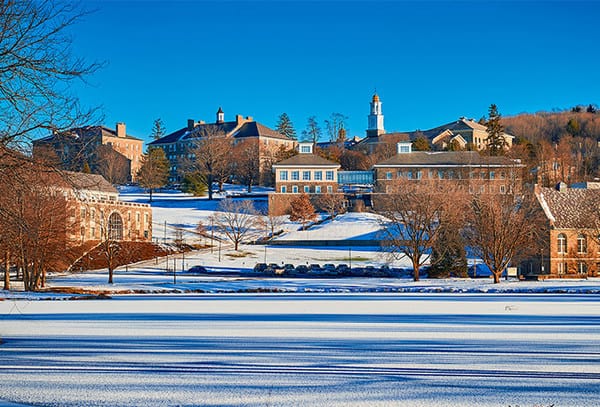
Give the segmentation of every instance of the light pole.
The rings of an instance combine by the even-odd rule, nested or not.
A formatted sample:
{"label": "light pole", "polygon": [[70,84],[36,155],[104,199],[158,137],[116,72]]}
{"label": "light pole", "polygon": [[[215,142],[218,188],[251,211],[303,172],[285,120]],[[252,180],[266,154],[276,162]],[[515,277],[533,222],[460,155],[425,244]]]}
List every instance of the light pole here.
{"label": "light pole", "polygon": [[264,250],[264,262],[266,265],[267,261],[267,247],[265,243]]}
{"label": "light pole", "polygon": [[349,247],[349,267],[351,270],[352,266],[352,260],[351,247]]}

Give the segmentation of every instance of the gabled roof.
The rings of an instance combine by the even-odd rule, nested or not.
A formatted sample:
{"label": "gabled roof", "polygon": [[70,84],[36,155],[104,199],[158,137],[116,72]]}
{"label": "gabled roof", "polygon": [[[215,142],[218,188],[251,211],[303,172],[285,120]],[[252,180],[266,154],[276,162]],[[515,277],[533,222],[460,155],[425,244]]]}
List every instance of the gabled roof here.
{"label": "gabled roof", "polygon": [[77,190],[84,190],[95,191],[114,194],[118,194],[118,190],[101,175],[95,174],[90,174],[78,172],[72,172],[67,171],[63,172],[65,181],[67,184]]}
{"label": "gabled roof", "polygon": [[236,138],[265,137],[287,140],[292,140],[285,136],[256,121],[245,121],[240,124],[236,121],[219,123],[205,123],[197,124],[191,131],[187,126],[157,140],[152,141],[149,145],[158,145],[175,143],[179,141],[192,140],[207,134],[221,133],[232,136]]}
{"label": "gabled roof", "polygon": [[600,189],[587,189],[561,188],[561,190],[543,187],[536,191],[537,197],[547,217],[555,228],[566,229],[575,229],[598,228],[600,225]]}
{"label": "gabled roof", "polygon": [[398,154],[388,159],[374,165],[375,168],[394,166],[471,166],[479,167],[486,166],[521,166],[520,161],[514,160],[499,156],[483,156],[475,151],[435,152],[417,152]]}
{"label": "gabled roof", "polygon": [[311,154],[303,153],[304,154],[299,154],[272,165],[273,167],[284,166],[324,166],[335,167],[339,168],[341,165],[333,161],[328,160],[320,156],[315,154]]}

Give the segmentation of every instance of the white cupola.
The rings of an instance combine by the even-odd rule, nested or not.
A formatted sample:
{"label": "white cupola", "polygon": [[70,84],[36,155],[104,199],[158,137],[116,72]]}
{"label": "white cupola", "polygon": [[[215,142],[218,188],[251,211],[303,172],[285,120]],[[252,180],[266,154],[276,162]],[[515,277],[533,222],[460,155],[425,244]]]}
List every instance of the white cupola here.
{"label": "white cupola", "polygon": [[372,98],[370,105],[370,113],[368,116],[368,123],[367,136],[370,137],[377,136],[385,133],[384,126],[384,116],[382,113],[382,103],[379,97],[376,92]]}

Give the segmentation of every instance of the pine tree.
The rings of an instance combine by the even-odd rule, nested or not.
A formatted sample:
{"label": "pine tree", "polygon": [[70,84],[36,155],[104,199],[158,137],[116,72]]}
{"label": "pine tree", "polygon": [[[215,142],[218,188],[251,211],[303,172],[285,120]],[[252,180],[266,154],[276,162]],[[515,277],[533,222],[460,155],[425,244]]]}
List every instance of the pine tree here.
{"label": "pine tree", "polygon": [[154,120],[152,129],[151,136],[153,140],[157,140],[163,137],[166,133],[166,128],[161,118],[158,118]]}
{"label": "pine tree", "polygon": [[413,149],[416,151],[428,151],[431,149],[429,143],[429,142],[425,136],[421,135],[418,135],[413,142]]}
{"label": "pine tree", "polygon": [[169,169],[170,164],[162,148],[150,148],[146,154],[142,157],[141,166],[137,174],[138,180],[140,186],[149,190],[150,197],[149,198],[150,202],[152,202],[152,194],[154,189],[160,188],[166,185],[168,181]]}
{"label": "pine tree", "polygon": [[276,126],[276,131],[281,134],[291,139],[296,140],[297,136],[296,135],[296,131],[291,120],[288,115],[284,111],[279,117],[278,122]]}
{"label": "pine tree", "polygon": [[316,143],[320,137],[322,133],[321,129],[318,124],[317,120],[315,116],[312,116],[308,118],[306,129],[302,133],[304,138],[308,141],[313,141],[311,142]]}
{"label": "pine tree", "polygon": [[488,151],[491,156],[497,156],[503,154],[506,146],[506,141],[503,136],[503,127],[501,123],[501,116],[495,104],[491,104],[489,108],[488,121],[487,119],[486,126],[488,135],[487,146]]}

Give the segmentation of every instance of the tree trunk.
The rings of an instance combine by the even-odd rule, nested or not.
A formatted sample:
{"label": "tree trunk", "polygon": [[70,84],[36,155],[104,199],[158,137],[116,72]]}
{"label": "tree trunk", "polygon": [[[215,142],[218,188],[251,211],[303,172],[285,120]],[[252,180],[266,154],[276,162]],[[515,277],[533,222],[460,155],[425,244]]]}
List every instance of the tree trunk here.
{"label": "tree trunk", "polygon": [[153,195],[153,188],[150,188],[149,191],[149,202],[152,203]]}
{"label": "tree trunk", "polygon": [[418,259],[417,261],[413,261],[413,281],[420,281],[420,272],[419,268]]}
{"label": "tree trunk", "polygon": [[239,242],[237,241],[234,242],[235,251],[238,251]]}
{"label": "tree trunk", "polygon": [[496,284],[500,282],[500,278],[501,278],[502,271],[497,272],[495,271],[492,272],[494,280],[494,284]]}
{"label": "tree trunk", "polygon": [[112,266],[108,268],[109,277],[108,280],[108,284],[113,284],[113,270]]}
{"label": "tree trunk", "polygon": [[252,192],[252,182],[249,182],[247,186],[247,192],[250,193]]}
{"label": "tree trunk", "polygon": [[4,290],[10,290],[10,255],[8,251],[5,254],[4,264],[5,268],[4,277]]}
{"label": "tree trunk", "polygon": [[211,175],[207,175],[207,184],[208,200],[213,200],[213,192],[212,187],[213,179]]}

